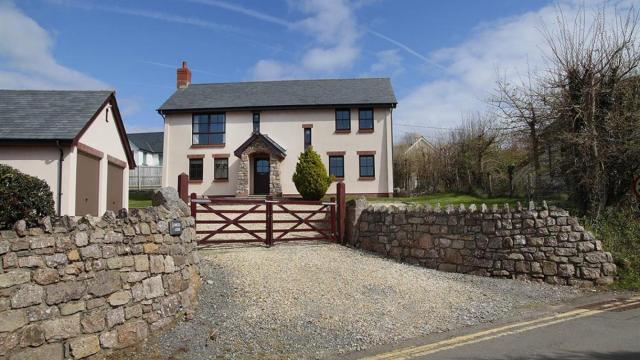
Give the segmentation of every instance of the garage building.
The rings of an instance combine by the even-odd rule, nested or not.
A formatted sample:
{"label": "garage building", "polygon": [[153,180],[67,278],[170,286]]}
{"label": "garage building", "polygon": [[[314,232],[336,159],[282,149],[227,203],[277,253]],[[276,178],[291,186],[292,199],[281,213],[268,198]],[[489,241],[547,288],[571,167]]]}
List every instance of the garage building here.
{"label": "garage building", "polygon": [[136,167],[113,91],[56,91],[24,90],[0,90],[0,163],[11,166],[23,172],[42,179],[48,183],[53,194],[57,213],[61,215],[101,215],[107,210],[117,210],[128,207],[128,171]]}

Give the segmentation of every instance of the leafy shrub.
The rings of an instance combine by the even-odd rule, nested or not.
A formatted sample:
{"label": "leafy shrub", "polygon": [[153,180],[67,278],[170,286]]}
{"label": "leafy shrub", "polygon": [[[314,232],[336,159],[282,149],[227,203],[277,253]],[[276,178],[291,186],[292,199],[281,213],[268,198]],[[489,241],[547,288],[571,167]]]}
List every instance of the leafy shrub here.
{"label": "leafy shrub", "polygon": [[16,221],[23,219],[30,225],[36,225],[39,218],[52,215],[54,214],[54,204],[53,195],[47,183],[39,178],[25,174],[9,166],[0,164],[0,228],[11,228]]}
{"label": "leafy shrub", "polygon": [[633,210],[633,206],[622,206],[618,208],[610,208],[603,212],[602,216],[596,220],[592,220],[586,219],[585,224],[596,236],[597,238],[602,239],[605,250],[610,251],[618,268],[618,272],[619,280],[613,285],[616,287],[631,290],[636,290],[640,289],[640,219],[637,212]]}
{"label": "leafy shrub", "polygon": [[296,166],[296,170],[293,176],[293,181],[298,191],[305,200],[320,200],[325,194],[333,179],[329,176],[325,167],[321,160],[320,156],[309,146],[299,157]]}

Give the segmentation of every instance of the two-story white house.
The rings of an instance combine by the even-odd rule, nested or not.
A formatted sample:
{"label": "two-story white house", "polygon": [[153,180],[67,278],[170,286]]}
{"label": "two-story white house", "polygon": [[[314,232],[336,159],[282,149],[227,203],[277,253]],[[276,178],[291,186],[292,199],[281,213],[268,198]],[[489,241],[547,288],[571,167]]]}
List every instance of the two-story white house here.
{"label": "two-story white house", "polygon": [[[270,81],[227,83],[191,84],[191,73],[184,62],[177,72],[177,91],[157,110],[164,118],[164,151],[163,186],[177,186],[178,175],[183,172],[189,174],[189,191],[202,195],[216,195],[239,196],[256,195],[297,196],[298,192],[292,180],[299,154],[309,146],[319,153],[329,173],[345,184],[347,193],[370,196],[393,196],[392,145],[392,112],[397,103],[389,78],[381,78]],[[335,193],[335,183],[327,193]]]}

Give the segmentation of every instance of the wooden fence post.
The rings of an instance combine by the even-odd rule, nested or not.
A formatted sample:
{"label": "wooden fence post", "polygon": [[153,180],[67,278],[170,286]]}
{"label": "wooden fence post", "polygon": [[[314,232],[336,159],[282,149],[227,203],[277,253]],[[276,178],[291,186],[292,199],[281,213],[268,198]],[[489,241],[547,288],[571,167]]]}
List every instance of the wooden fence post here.
{"label": "wooden fence post", "polygon": [[273,197],[272,195],[268,195],[265,202],[266,206],[266,230],[265,243],[269,248],[273,243],[273,205],[272,201]]}
{"label": "wooden fence post", "polygon": [[185,173],[181,173],[178,177],[178,192],[179,196],[184,202],[188,203],[188,182],[189,176]]}
{"label": "wooden fence post", "polygon": [[345,184],[342,182],[338,182],[336,186],[337,204],[337,240],[340,244],[344,244],[345,227],[346,223],[346,193]]}
{"label": "wooden fence post", "polygon": [[330,205],[330,223],[331,227],[330,228],[332,239],[332,241],[337,242],[336,219],[336,211],[337,205],[336,198],[331,196],[330,200],[333,204],[334,205]]}
{"label": "wooden fence post", "polygon": [[195,193],[191,193],[190,199],[193,200],[191,201],[190,202],[191,216],[195,218],[194,219],[196,218],[196,206],[197,206],[196,202],[193,201],[194,200],[197,198],[197,194]]}

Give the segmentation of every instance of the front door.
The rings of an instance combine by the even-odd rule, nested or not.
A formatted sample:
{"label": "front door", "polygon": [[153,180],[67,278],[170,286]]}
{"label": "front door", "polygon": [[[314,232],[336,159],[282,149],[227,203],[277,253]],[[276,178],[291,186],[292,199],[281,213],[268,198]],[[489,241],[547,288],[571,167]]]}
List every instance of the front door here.
{"label": "front door", "polygon": [[269,158],[263,157],[256,157],[254,160],[254,194],[259,195],[265,195],[269,194],[269,187],[270,169]]}

